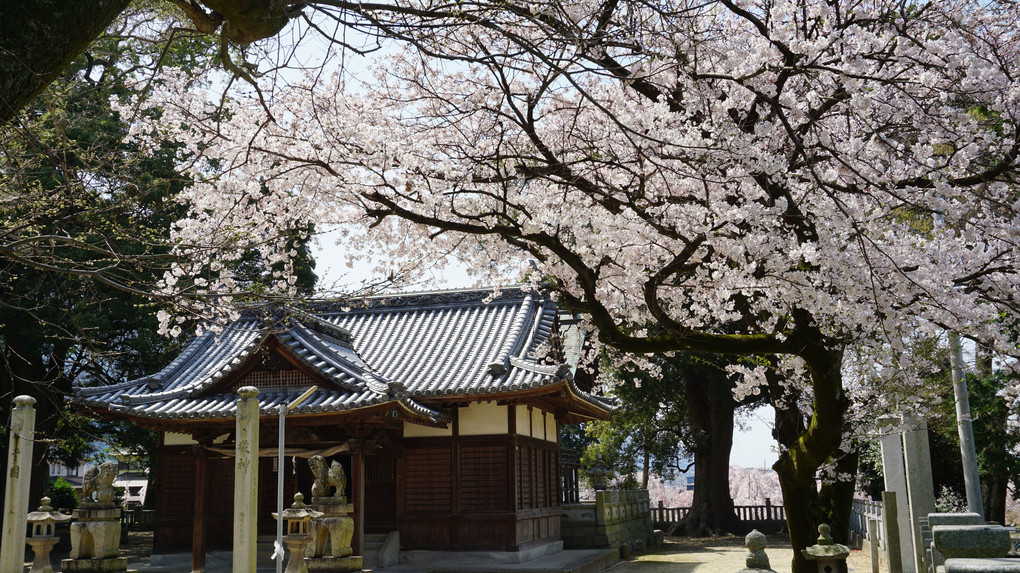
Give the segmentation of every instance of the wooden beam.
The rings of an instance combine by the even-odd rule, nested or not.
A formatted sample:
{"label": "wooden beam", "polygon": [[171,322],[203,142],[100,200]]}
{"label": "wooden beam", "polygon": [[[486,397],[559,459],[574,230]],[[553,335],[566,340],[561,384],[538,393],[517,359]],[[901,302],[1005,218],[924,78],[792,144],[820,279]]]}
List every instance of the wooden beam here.
{"label": "wooden beam", "polygon": [[352,456],[352,494],[354,505],[354,513],[355,527],[354,536],[352,540],[352,546],[355,555],[363,555],[364,525],[365,508],[364,507],[365,502],[364,487],[365,483],[364,458],[364,452],[358,452]]}

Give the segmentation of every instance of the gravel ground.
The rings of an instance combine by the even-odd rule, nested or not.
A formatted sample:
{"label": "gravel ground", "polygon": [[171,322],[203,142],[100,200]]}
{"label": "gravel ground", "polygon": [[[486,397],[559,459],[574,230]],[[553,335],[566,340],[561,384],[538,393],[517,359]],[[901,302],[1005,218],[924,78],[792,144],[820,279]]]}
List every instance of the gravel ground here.
{"label": "gravel ground", "polygon": [[[747,551],[742,537],[716,537],[712,538],[667,538],[661,546],[639,555],[630,560],[621,562],[609,569],[610,573],[735,573],[744,568]],[[771,536],[766,550],[772,569],[779,573],[789,573],[793,554],[788,539],[777,536]],[[848,560],[849,570],[853,573],[872,573],[870,555],[858,550],[853,550]]]}
{"label": "gravel ground", "polygon": [[[661,546],[635,556],[630,560],[622,561],[609,569],[609,573],[735,573],[744,568],[747,551],[742,537],[724,537],[696,538],[667,538]],[[122,555],[128,558],[132,568],[147,565],[152,543],[152,533],[131,531],[126,543],[122,544]],[[788,540],[782,536],[769,536],[766,552],[770,559],[772,569],[779,573],[789,573],[793,553]],[[855,549],[847,560],[851,573],[872,573],[870,555]],[[69,549],[59,545],[52,554],[52,562],[59,568],[60,559],[66,558]],[[888,573],[883,566],[881,573]],[[26,557],[27,562],[30,558],[30,552]]]}

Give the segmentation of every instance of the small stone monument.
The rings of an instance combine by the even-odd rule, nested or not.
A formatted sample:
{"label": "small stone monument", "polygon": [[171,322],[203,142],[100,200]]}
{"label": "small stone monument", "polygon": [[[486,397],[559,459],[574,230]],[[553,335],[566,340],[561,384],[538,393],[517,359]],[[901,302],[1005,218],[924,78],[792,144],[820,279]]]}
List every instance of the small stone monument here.
{"label": "small stone monument", "polygon": [[310,529],[311,540],[305,552],[307,566],[309,571],[343,573],[362,570],[363,562],[362,556],[354,556],[351,544],[354,531],[354,520],[349,516],[353,511],[353,504],[348,503],[345,493],[347,479],[342,466],[334,460],[329,466],[321,455],[311,456],[308,462],[314,477],[312,488],[312,506],[320,515],[311,522]]}
{"label": "small stone monument", "polygon": [[800,550],[805,559],[816,561],[819,573],[848,573],[846,560],[850,553],[850,548],[844,545],[836,544],[830,534],[832,528],[826,524],[818,525],[819,537],[816,545]]}
{"label": "small stone monument", "polygon": [[322,516],[321,512],[309,509],[303,502],[304,496],[300,493],[296,493],[291,507],[283,511],[282,516],[272,514],[275,518],[284,520],[286,534],[283,535],[283,542],[289,554],[286,573],[309,573],[305,558],[305,551],[312,539],[309,533],[309,522]]}
{"label": "small stone monument", "polygon": [[63,572],[94,573],[116,571],[127,571],[127,559],[120,557],[121,519],[121,510],[114,502],[114,493],[113,482],[116,476],[117,462],[107,462],[90,470],[83,478],[83,500],[78,509],[73,510],[73,516],[76,520],[71,526],[71,546],[70,559],[62,560],[61,567]]}
{"label": "small stone monument", "polygon": [[51,499],[43,496],[40,506],[37,511],[28,514],[27,520],[31,527],[31,536],[25,540],[32,549],[35,556],[29,573],[53,573],[50,557],[50,552],[58,541],[55,530],[55,523],[69,520],[70,516],[55,511],[50,505]]}
{"label": "small stone monument", "polygon": [[768,557],[765,552],[765,548],[767,544],[767,539],[764,534],[755,529],[745,536],[745,542],[748,552],[745,563],[745,568],[737,573],[755,573],[768,572],[775,573],[770,567],[770,562]]}

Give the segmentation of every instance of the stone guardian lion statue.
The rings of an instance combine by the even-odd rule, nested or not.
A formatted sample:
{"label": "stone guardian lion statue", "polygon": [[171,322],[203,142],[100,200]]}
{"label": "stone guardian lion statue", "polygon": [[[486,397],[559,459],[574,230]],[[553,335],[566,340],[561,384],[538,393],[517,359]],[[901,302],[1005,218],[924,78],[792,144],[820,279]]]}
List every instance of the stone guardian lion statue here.
{"label": "stone guardian lion statue", "polygon": [[335,460],[327,467],[325,459],[320,455],[310,457],[308,463],[314,477],[314,481],[311,489],[311,493],[313,497],[323,498],[331,495],[330,490],[332,486],[337,490],[331,496],[339,500],[345,499],[344,493],[346,488],[347,479],[342,466]]}
{"label": "stone guardian lion statue", "polygon": [[112,462],[105,462],[89,470],[83,478],[82,488],[84,501],[90,502],[95,501],[103,503],[108,503],[114,501],[115,493],[113,486],[113,482],[116,476],[118,463]]}

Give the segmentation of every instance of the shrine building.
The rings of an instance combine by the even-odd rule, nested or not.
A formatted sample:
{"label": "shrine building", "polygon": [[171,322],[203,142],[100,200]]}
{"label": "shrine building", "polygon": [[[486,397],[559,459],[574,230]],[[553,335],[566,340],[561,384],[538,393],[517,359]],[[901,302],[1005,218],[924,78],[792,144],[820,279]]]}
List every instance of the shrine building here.
{"label": "shrine building", "polygon": [[[348,475],[346,496],[354,506],[354,549],[357,554],[366,535],[399,531],[400,551],[496,551],[533,556],[562,548],[558,425],[610,417],[613,407],[610,401],[591,394],[590,378],[575,369],[585,337],[574,316],[558,308],[547,293],[511,288],[393,295],[314,305],[305,310],[246,317],[217,334],[206,333],[191,340],[167,367],[150,376],[117,385],[78,389],[77,401],[100,416],[127,420],[160,433],[155,485],[154,555],[230,548],[232,540],[233,462],[237,389],[252,385],[260,390],[259,535],[273,535],[278,471],[283,471],[286,500],[299,490],[308,496],[313,479],[306,458],[318,454],[341,463]],[[286,417],[285,468],[277,467],[279,409],[312,386],[319,389]]]}

